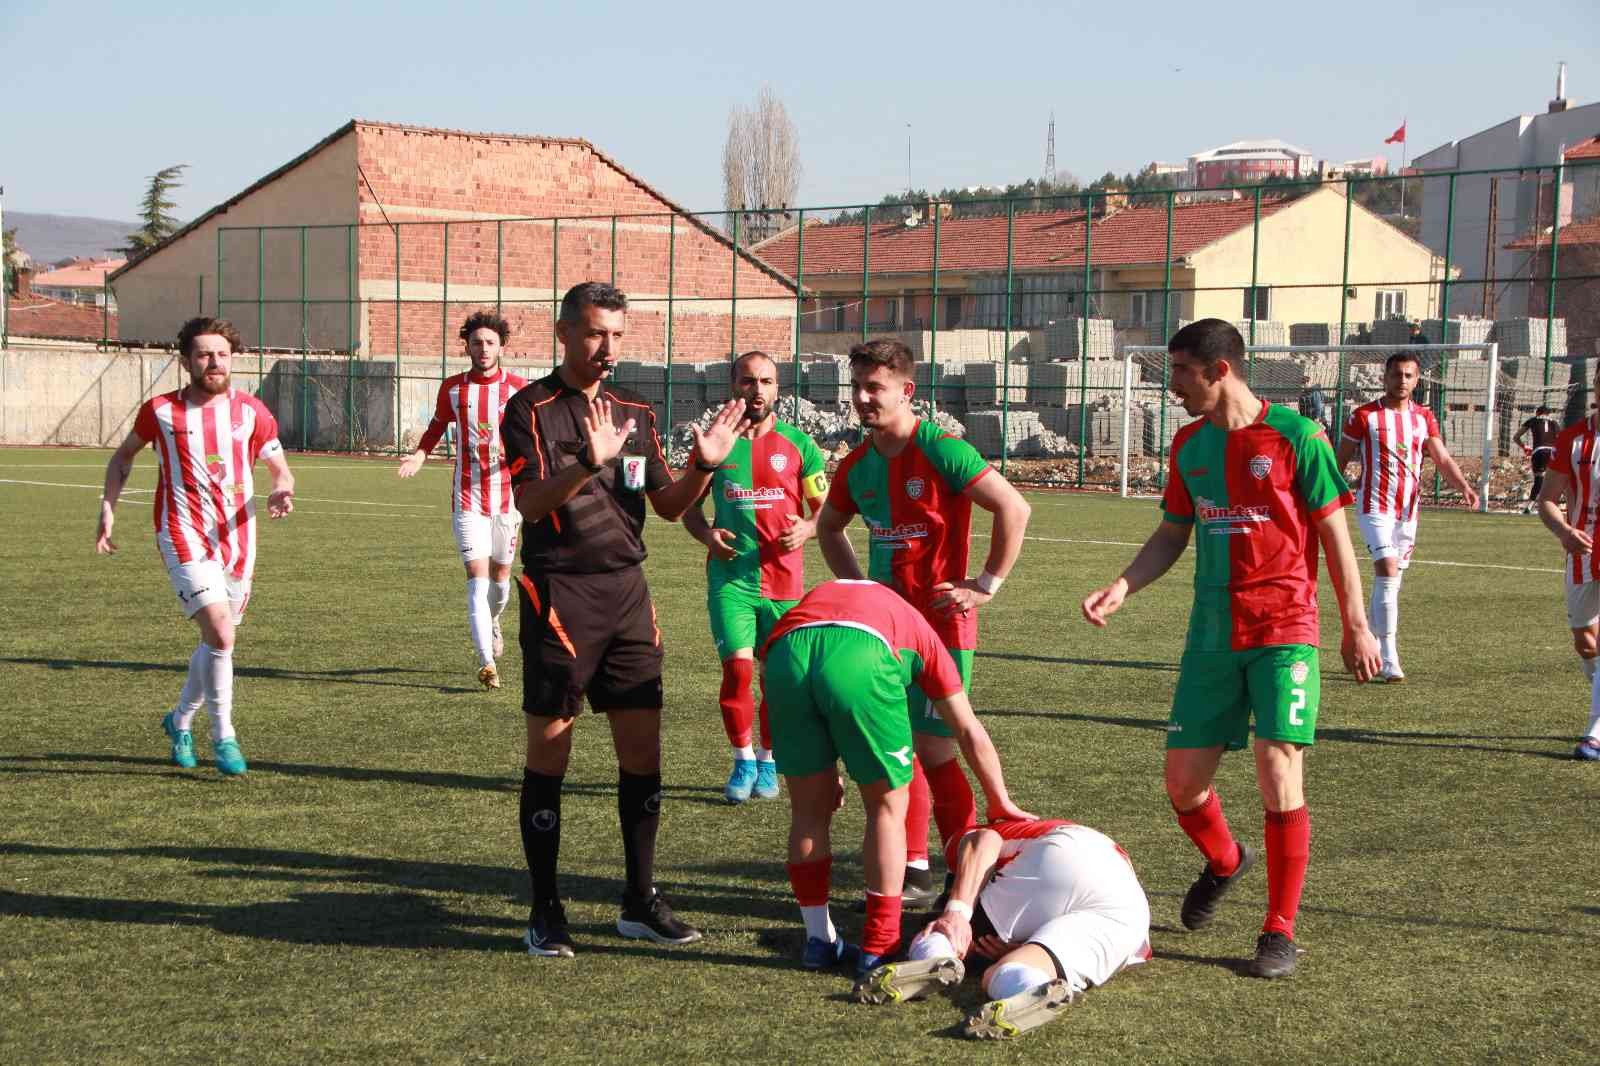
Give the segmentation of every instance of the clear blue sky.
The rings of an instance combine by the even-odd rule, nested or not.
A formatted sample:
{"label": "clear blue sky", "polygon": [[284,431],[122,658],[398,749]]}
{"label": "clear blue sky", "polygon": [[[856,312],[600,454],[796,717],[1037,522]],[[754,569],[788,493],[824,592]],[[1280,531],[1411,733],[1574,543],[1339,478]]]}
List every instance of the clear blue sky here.
{"label": "clear blue sky", "polygon": [[906,186],[906,124],[912,137],[912,183],[930,188],[1021,180],[1042,173],[1048,117],[1056,111],[1056,167],[1086,180],[1248,137],[1277,136],[1336,160],[1381,154],[1385,137],[1407,117],[1410,156],[1519,114],[1542,111],[1553,92],[1557,60],[1569,61],[1568,95],[1581,103],[1600,99],[1600,9],[1593,0],[1431,5],[1385,2],[1227,7],[1160,0],[1135,4],[925,2],[891,15],[879,5],[819,0],[790,7],[689,0],[666,4],[429,2],[259,4],[260,13],[187,0],[151,5],[7,0],[0,22],[5,118],[0,125],[0,179],[9,209],[132,219],[147,177],[166,164],[190,163],[177,214],[190,219],[302,151],[352,117],[474,130],[574,136],[590,140],[680,203],[700,211],[720,207],[720,154],[730,105],[749,102],[765,82],[781,96],[798,126],[804,169],[801,204],[869,201]]}

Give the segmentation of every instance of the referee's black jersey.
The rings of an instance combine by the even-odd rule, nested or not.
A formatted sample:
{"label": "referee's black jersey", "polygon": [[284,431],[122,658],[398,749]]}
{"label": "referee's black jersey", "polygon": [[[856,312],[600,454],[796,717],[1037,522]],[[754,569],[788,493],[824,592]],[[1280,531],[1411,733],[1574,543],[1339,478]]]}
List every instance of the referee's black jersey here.
{"label": "referee's black jersey", "polygon": [[[606,573],[642,563],[647,555],[642,538],[647,494],[670,484],[671,477],[656,428],[654,411],[637,393],[602,382],[600,391],[611,399],[613,422],[620,427],[632,418],[636,423],[620,455],[584,484],[574,497],[540,521],[524,521],[522,557],[526,569],[539,573]],[[555,372],[520,389],[507,404],[500,431],[514,487],[551,477],[573,464],[586,439],[582,425],[590,403],[582,391],[567,386]]]}

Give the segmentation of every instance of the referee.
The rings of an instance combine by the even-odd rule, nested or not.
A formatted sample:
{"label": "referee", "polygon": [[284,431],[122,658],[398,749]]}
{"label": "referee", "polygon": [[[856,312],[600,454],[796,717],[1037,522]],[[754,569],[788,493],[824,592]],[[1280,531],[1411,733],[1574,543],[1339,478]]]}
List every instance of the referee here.
{"label": "referee", "polygon": [[524,941],[531,955],[569,958],[575,953],[557,887],[562,783],[571,753],[572,725],[584,702],[607,715],[619,766],[618,807],[627,878],[617,929],[624,936],[680,945],[700,939],[701,932],[678,919],[652,881],[661,799],[660,713],[663,704],[661,638],[643,571],[645,497],[659,516],[673,522],[698,499],[739,435],[744,405],[737,398],[724,406],[706,431],[697,430],[690,469],[675,481],[669,473],[651,408],[636,393],[604,384],[619,354],[626,325],[627,297],[612,285],[586,281],[565,293],[555,330],[565,355],[557,370],[521,390],[507,403],[501,431],[518,507],[524,519],[523,573],[519,579],[524,712],[527,725],[527,752],[519,819],[532,890],[532,909]]}

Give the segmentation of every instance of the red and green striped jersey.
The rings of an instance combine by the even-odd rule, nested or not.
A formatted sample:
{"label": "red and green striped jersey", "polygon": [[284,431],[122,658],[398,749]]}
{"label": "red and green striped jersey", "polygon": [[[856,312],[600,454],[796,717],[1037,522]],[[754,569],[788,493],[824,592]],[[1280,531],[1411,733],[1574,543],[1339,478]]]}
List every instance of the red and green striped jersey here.
{"label": "red and green striped jersey", "polygon": [[1170,476],[1161,505],[1168,521],[1198,524],[1195,594],[1186,647],[1190,651],[1235,651],[1274,645],[1319,643],[1316,522],[1354,501],[1321,425],[1285,407],[1264,403],[1261,414],[1253,424],[1227,432],[1203,418],[1182,428],[1173,441],[1170,458]]}
{"label": "red and green striped jersey", "polygon": [[974,447],[930,422],[920,421],[902,452],[888,460],[875,449],[870,438],[849,453],[837,469],[828,502],[842,514],[860,513],[869,530],[869,577],[890,585],[925,616],[949,649],[973,650],[977,643],[977,612],[951,618],[928,608],[932,588],[943,581],[958,582],[967,578],[972,502],[963,492],[992,469]]}
{"label": "red and green striped jersey", "polygon": [[740,438],[711,480],[708,492],[714,502],[713,526],[733,532],[736,558],[725,561],[708,556],[708,575],[712,581],[759,581],[761,596],[768,599],[795,600],[804,594],[803,550],[784,553],[777,540],[789,526],[789,516],[805,517],[805,500],[821,498],[826,492],[825,458],[808,434],[776,418],[771,430],[753,439]]}

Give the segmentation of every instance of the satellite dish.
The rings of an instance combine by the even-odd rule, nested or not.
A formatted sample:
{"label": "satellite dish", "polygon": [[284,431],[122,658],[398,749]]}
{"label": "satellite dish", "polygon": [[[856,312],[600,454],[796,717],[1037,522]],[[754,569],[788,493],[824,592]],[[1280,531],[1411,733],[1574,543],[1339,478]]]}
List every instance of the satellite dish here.
{"label": "satellite dish", "polygon": [[917,214],[913,213],[907,215],[904,219],[904,225],[908,228],[915,228],[919,223],[921,218]]}

